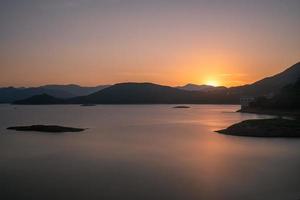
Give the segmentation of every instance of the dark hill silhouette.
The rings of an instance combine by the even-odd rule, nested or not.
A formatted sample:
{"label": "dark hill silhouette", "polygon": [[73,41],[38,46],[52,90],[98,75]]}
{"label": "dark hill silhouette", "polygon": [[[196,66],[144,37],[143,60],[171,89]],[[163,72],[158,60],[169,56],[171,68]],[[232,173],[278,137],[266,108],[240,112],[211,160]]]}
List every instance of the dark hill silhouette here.
{"label": "dark hill silhouette", "polygon": [[[151,83],[120,83],[104,89],[90,95],[79,97],[72,98],[65,100],[59,99],[61,100],[56,99],[54,102],[70,104],[187,104],[210,103],[237,103],[238,98],[232,95],[230,96],[223,92],[215,92],[211,93],[209,92],[187,91],[167,86],[164,86]],[[51,104],[45,99],[49,98],[52,102],[54,99],[48,96],[38,101],[41,97],[37,98],[34,97],[20,101],[15,102],[15,104]]]}
{"label": "dark hill silhouette", "polygon": [[290,84],[282,88],[280,92],[273,97],[272,98],[260,97],[250,104],[250,109],[254,108],[261,109],[274,109],[299,110],[300,108],[300,76],[298,80],[295,84]]}
{"label": "dark hill silhouette", "polygon": [[76,85],[72,84],[70,85],[47,85],[38,87],[20,88],[9,87],[5,88],[0,88],[0,103],[9,103],[20,100],[28,98],[32,96],[43,94],[47,94],[54,97],[59,98],[70,98],[78,96],[83,96],[91,94],[100,90],[109,86],[107,85],[92,87],[83,87]]}
{"label": "dark hill silhouette", "polygon": [[225,92],[211,92],[187,91],[167,86],[164,86],[151,83],[119,83],[95,93],[87,96],[70,99],[70,103],[82,103],[105,104],[186,104],[209,103],[236,103],[237,98],[229,95]]}
{"label": "dark hill silhouette", "polygon": [[78,96],[83,96],[91,94],[101,90],[110,86],[111,85],[101,85],[93,87],[86,87],[73,84],[68,84],[70,85],[49,85],[41,86],[41,87],[48,89],[64,91],[69,93],[73,95],[73,97]]}
{"label": "dark hill silhouette", "polygon": [[[286,85],[295,83],[300,74],[300,63],[298,63],[283,72],[271,77],[263,79],[254,83],[254,84],[226,89],[203,91],[192,91],[184,90],[167,86],[164,86],[151,83],[119,83],[96,92],[89,95],[72,98],[63,101],[64,103],[75,104],[194,104],[207,103],[216,104],[239,103],[239,97],[243,95],[261,96],[262,95],[274,94]],[[40,103],[34,99],[26,99],[20,102],[27,104],[51,104],[44,98],[42,103]],[[54,99],[48,99],[52,101]]]}
{"label": "dark hill silhouette", "polygon": [[163,86],[150,83],[119,83],[95,93],[87,96],[75,98],[71,99],[71,102],[78,103],[88,103],[119,104],[131,104],[164,103],[188,103],[186,102],[193,103],[198,101],[200,96],[194,93],[185,91],[171,87],[167,86]]}
{"label": "dark hill silhouette", "polygon": [[59,98],[69,98],[74,97],[74,95],[66,91],[56,90],[52,89],[48,89],[40,87],[36,88],[20,88],[9,87],[5,88],[0,88],[0,103],[10,103],[19,100],[23,99],[28,98],[35,95],[46,94]]}
{"label": "dark hill silhouette", "polygon": [[280,73],[270,77],[265,78],[251,84],[241,86],[233,87],[227,89],[226,87],[216,87],[204,85],[188,84],[184,86],[178,87],[177,88],[190,91],[204,91],[209,92],[219,90],[227,90],[228,93],[235,95],[241,96],[245,95],[250,96],[256,96],[256,97],[265,95],[274,94],[277,92],[286,85],[295,83],[300,75],[300,61],[292,66]]}
{"label": "dark hill silhouette", "polygon": [[282,72],[273,76],[265,78],[254,83],[253,84],[235,87],[230,88],[229,91],[230,93],[234,93],[242,95],[260,96],[264,95],[273,94],[279,91],[286,85],[295,83],[300,76],[300,61],[289,68]]}
{"label": "dark hill silhouette", "polygon": [[39,105],[56,104],[64,104],[67,102],[63,99],[56,98],[47,94],[43,94],[39,95],[33,96],[27,99],[23,100],[15,101],[14,104],[31,105]]}

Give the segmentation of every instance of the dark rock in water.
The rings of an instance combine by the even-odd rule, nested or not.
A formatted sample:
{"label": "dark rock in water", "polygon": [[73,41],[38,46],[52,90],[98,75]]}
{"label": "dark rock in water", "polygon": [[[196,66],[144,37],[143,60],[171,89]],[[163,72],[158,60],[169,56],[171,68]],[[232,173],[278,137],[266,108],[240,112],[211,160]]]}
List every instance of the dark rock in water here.
{"label": "dark rock in water", "polygon": [[82,104],[79,106],[87,107],[92,106],[96,106],[96,104]]}
{"label": "dark rock in water", "polygon": [[65,127],[61,126],[49,125],[33,125],[31,126],[22,126],[10,127],[6,128],[9,130],[24,131],[29,131],[46,132],[60,133],[65,132],[80,132],[85,130],[86,129],[79,128]]}
{"label": "dark rock in water", "polygon": [[175,108],[191,108],[188,106],[174,106],[176,107],[172,107]]}
{"label": "dark rock in water", "polygon": [[216,132],[224,134],[238,136],[261,137],[300,137],[300,121],[298,120],[293,120],[277,118],[275,119],[270,119],[250,120],[242,121],[242,122],[235,124],[231,126],[226,129],[217,131]]}

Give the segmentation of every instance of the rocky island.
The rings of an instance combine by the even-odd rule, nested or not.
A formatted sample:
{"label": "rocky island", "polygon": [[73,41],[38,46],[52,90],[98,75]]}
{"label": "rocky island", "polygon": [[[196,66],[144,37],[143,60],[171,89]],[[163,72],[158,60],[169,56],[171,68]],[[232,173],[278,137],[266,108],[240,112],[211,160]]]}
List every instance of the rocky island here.
{"label": "rocky island", "polygon": [[20,126],[10,127],[6,128],[9,130],[24,131],[28,131],[45,132],[55,133],[72,132],[80,132],[85,130],[86,129],[79,128],[67,127],[52,125],[34,125],[30,126]]}
{"label": "rocky island", "polygon": [[233,125],[225,129],[217,131],[216,132],[228,135],[240,136],[257,137],[300,137],[300,121],[298,120],[283,119],[281,118],[276,118],[274,119],[268,119],[250,120],[246,120],[239,123]]}
{"label": "rocky island", "polygon": [[184,108],[182,109],[187,108],[191,108],[188,106],[175,106],[172,108],[182,108],[180,109]]}

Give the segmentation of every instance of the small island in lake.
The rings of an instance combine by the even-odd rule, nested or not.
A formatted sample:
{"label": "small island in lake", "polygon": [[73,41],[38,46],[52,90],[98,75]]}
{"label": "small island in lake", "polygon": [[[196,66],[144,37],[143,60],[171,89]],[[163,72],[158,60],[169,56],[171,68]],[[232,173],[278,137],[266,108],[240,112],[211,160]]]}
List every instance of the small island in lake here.
{"label": "small island in lake", "polygon": [[293,120],[278,118],[274,118],[276,119],[268,119],[250,120],[246,120],[239,123],[233,125],[223,130],[216,131],[216,132],[228,135],[240,136],[259,137],[300,137],[300,121],[298,120]]}
{"label": "small island in lake", "polygon": [[175,106],[172,108],[191,108],[188,106]]}
{"label": "small island in lake", "polygon": [[34,125],[30,126],[20,126],[10,127],[6,128],[9,130],[24,131],[28,131],[45,132],[59,133],[68,132],[80,132],[85,130],[86,129],[79,128],[67,127],[52,125]]}

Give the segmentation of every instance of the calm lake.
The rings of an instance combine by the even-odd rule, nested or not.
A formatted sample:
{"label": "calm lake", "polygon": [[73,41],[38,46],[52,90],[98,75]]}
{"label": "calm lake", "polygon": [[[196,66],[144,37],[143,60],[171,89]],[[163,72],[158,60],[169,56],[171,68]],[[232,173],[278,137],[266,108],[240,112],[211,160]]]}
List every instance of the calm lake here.
{"label": "calm lake", "polygon": [[[300,199],[300,139],[280,139],[250,138],[221,135],[213,132],[245,119],[267,118],[269,116],[235,113],[239,106],[231,105],[192,105],[190,109],[173,109],[171,105],[101,105],[93,107],[81,107],[76,105],[60,106],[22,106],[0,105],[0,199],[7,200],[19,199],[24,200],[121,200],[221,200],[250,199],[295,200]],[[52,124],[90,129],[80,133],[46,134],[48,133],[18,132],[6,130],[7,126],[28,125],[34,124]]]}

